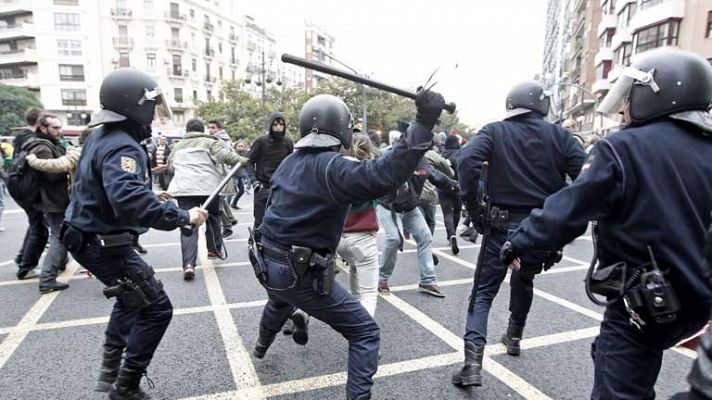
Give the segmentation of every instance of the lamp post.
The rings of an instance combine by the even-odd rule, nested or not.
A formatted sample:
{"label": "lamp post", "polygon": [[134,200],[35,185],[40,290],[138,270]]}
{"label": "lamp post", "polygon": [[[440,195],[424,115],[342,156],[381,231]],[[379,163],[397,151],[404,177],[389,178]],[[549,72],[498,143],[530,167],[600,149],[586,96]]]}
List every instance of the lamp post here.
{"label": "lamp post", "polygon": [[[367,132],[367,106],[366,85],[362,85],[362,108],[363,106],[362,115],[362,130]],[[353,68],[332,56],[322,51],[318,51],[321,55],[325,56],[346,68],[355,74],[360,75],[360,73]]]}
{"label": "lamp post", "polygon": [[[259,67],[256,72],[260,80],[255,82],[256,86],[261,86],[261,106],[265,127],[268,128],[268,117],[266,111],[266,84],[272,83],[272,79],[266,66],[265,59],[265,53],[264,48],[260,50],[261,57]],[[244,82],[249,85],[252,81],[251,78],[248,76]],[[284,83],[278,79],[276,83],[277,86],[283,86]],[[248,66],[248,72],[253,73],[253,66]],[[280,107],[283,107],[283,98],[281,101]]]}

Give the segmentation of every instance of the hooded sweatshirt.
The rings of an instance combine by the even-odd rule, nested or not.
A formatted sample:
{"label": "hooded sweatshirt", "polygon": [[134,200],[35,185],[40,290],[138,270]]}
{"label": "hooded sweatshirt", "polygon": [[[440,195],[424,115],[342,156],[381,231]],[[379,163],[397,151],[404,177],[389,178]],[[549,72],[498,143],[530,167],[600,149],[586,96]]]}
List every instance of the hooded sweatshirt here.
{"label": "hooded sweatshirt", "polygon": [[284,131],[280,133],[272,131],[272,124],[277,119],[285,120],[281,113],[275,113],[271,118],[269,124],[269,131],[255,140],[251,147],[246,166],[247,172],[253,182],[258,181],[268,187],[271,177],[281,163],[287,156],[293,152],[294,146],[293,142],[290,138],[286,136],[286,125]]}

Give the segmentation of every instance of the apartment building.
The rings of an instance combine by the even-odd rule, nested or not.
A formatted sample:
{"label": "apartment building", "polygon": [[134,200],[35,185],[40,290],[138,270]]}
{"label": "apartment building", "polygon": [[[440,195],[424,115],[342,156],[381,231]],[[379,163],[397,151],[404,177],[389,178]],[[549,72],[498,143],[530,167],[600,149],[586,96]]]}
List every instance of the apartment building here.
{"label": "apartment building", "polygon": [[600,0],[603,16],[597,30],[598,41],[600,47],[595,59],[596,67],[596,81],[591,89],[599,99],[603,98],[624,67],[633,63],[647,52],[656,48],[668,46],[677,47],[698,53],[712,61],[712,0]]}
{"label": "apartment building", "polygon": [[[305,58],[308,60],[313,60],[321,62],[325,64],[334,64],[334,37],[330,34],[322,27],[316,24],[307,21],[305,24]],[[318,85],[319,81],[330,77],[322,72],[306,69],[304,81],[305,83],[305,89],[310,90]]]}
{"label": "apartment building", "polygon": [[0,0],[0,83],[25,87],[35,91],[47,110],[53,112],[68,126],[84,126],[99,108],[98,92],[103,76],[115,68],[130,67],[141,69],[156,79],[165,93],[174,111],[173,121],[163,120],[154,125],[159,130],[180,130],[187,119],[194,117],[197,102],[220,97],[220,84],[227,80],[249,76],[249,70],[264,52],[270,66],[275,66],[277,61],[274,38],[251,18],[241,16],[236,0]]}
{"label": "apartment building", "polygon": [[565,86],[555,85],[556,83],[563,82],[567,64],[568,52],[568,43],[574,23],[572,17],[573,0],[548,0],[547,5],[545,37],[542,74],[541,77],[544,82],[554,93],[552,107],[556,118],[561,118],[565,105],[566,90]]}

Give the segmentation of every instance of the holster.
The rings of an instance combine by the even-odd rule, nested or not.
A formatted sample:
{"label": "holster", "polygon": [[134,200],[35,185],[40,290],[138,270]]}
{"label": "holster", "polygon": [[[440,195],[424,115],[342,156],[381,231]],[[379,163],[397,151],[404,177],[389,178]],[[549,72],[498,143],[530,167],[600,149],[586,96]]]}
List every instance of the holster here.
{"label": "holster", "polygon": [[509,216],[509,211],[500,208],[496,206],[489,207],[489,212],[487,222],[489,230],[493,230],[499,232],[508,232]]}
{"label": "holster", "polygon": [[153,278],[154,272],[153,267],[149,267],[138,269],[125,270],[118,279],[116,285],[104,288],[103,293],[107,298],[116,297],[122,301],[127,308],[134,310],[140,310],[149,306],[164,296],[162,281]]}
{"label": "holster", "polygon": [[323,256],[313,251],[310,262],[310,267],[316,277],[314,284],[314,288],[317,294],[327,296],[331,294],[334,285],[335,267],[335,260],[333,254],[329,253]]}
{"label": "holster", "polygon": [[69,225],[65,222],[61,227],[59,237],[60,241],[68,251],[72,253],[76,253],[82,251],[87,244],[83,233]]}

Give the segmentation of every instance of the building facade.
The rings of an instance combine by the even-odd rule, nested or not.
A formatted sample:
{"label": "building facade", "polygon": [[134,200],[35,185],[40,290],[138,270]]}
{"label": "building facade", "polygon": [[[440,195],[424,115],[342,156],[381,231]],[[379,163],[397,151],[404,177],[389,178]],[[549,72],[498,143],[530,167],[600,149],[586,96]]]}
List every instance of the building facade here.
{"label": "building facade", "polygon": [[[335,57],[334,50],[335,39],[324,28],[310,22],[305,22],[305,59],[312,60],[331,65]],[[319,81],[330,77],[322,72],[306,69],[304,79],[306,91],[318,86]]]}
{"label": "building facade", "polygon": [[[68,126],[84,126],[99,109],[98,91],[103,77],[114,68],[127,67],[141,69],[156,79],[168,98],[174,112],[173,120],[161,120],[154,124],[155,128],[169,131],[182,129],[186,120],[193,117],[198,102],[220,97],[220,84],[226,80],[250,78],[265,54],[267,77],[277,72],[277,57],[274,38],[250,17],[241,16],[235,0],[0,0],[0,83],[25,87],[34,91],[47,110],[55,114]],[[245,85],[248,90],[256,85]]]}

